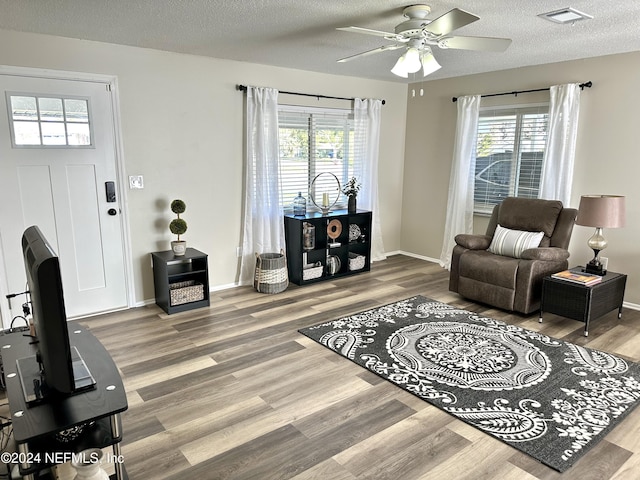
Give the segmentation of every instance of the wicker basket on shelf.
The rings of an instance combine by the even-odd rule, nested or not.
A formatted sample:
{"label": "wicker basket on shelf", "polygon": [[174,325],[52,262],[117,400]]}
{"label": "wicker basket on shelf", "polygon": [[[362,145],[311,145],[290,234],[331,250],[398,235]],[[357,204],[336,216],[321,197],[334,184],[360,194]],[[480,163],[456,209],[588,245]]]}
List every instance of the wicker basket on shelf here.
{"label": "wicker basket on shelf", "polygon": [[170,302],[171,306],[179,305],[204,299],[204,284],[192,280],[188,280],[190,281],[176,282],[169,284],[170,296]]}
{"label": "wicker basket on shelf", "polygon": [[288,274],[286,258],[282,249],[280,253],[270,253],[256,254],[256,262],[254,283],[254,287],[259,293],[275,294],[284,291],[288,286]]}
{"label": "wicker basket on shelf", "polygon": [[324,269],[324,266],[320,265],[308,268],[303,269],[303,280],[308,281],[306,280],[311,280],[316,279],[321,277]]}
{"label": "wicker basket on shelf", "polygon": [[350,271],[355,271],[364,268],[365,264],[365,256],[357,254],[350,252],[349,255],[349,260],[348,267]]}

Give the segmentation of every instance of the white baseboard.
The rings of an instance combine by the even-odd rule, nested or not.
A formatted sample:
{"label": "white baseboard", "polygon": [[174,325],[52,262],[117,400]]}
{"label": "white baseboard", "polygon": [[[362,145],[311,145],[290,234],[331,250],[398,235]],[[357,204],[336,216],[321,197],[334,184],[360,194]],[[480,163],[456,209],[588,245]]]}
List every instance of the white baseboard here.
{"label": "white baseboard", "polygon": [[151,298],[153,299],[148,299],[141,301],[135,302],[134,307],[142,307],[152,305],[156,304],[155,303],[155,298]]}
{"label": "white baseboard", "polygon": [[386,254],[387,256],[400,255],[404,255],[415,258],[439,264],[440,260],[435,258],[425,256],[401,250],[396,250],[398,251],[388,252]]}
{"label": "white baseboard", "polygon": [[215,286],[210,288],[210,292],[213,292],[223,290],[240,286],[241,285],[237,282],[236,282],[228,284]]}

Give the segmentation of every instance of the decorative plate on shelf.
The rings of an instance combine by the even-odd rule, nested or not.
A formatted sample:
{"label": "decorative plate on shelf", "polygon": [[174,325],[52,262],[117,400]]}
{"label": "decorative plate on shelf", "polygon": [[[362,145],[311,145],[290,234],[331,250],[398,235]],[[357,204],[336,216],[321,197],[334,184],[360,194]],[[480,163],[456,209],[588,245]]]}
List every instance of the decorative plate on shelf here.
{"label": "decorative plate on shelf", "polygon": [[358,225],[356,224],[350,224],[349,227],[349,240],[350,242],[354,242],[358,240],[359,239],[361,235],[361,231]]}
{"label": "decorative plate on shelf", "polygon": [[342,231],[342,223],[337,219],[333,219],[328,223],[327,228],[327,234],[331,239],[335,241],[340,235]]}

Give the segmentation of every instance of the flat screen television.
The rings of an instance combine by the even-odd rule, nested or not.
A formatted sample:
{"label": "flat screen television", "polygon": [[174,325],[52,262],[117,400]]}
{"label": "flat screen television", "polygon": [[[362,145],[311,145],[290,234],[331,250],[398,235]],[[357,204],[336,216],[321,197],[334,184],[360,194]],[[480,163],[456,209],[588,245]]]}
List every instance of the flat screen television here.
{"label": "flat screen television", "polygon": [[36,354],[32,357],[16,360],[26,402],[30,404],[56,400],[93,387],[95,382],[76,348],[71,345],[68,329],[59,259],[49,243],[37,226],[31,226],[24,231],[22,238],[22,247],[35,334],[34,343]]}

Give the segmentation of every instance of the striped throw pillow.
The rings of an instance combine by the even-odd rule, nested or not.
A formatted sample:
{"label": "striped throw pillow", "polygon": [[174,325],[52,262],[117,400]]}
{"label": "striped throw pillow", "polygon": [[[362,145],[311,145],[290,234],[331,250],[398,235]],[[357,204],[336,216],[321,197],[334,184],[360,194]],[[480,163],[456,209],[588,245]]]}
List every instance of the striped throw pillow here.
{"label": "striped throw pillow", "polygon": [[492,240],[488,250],[492,253],[499,255],[508,256],[516,258],[520,258],[522,253],[527,249],[538,248],[545,232],[533,232],[508,229],[498,225],[496,229]]}

